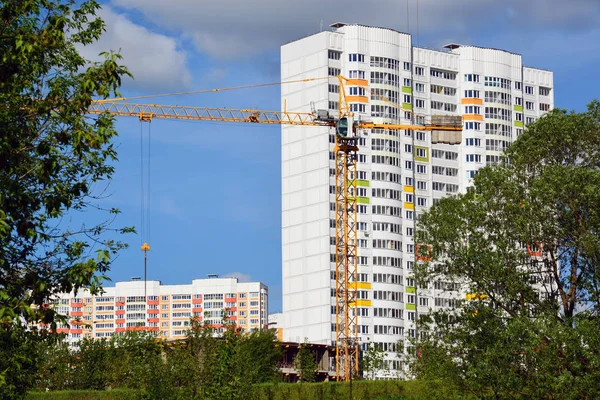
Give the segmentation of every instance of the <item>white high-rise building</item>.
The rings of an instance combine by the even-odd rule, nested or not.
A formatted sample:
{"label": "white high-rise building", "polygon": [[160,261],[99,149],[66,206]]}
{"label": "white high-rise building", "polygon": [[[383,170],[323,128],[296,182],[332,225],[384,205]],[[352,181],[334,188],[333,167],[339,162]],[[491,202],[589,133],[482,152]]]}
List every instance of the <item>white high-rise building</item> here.
{"label": "white high-rise building", "polygon": [[[411,35],[389,29],[338,23],[332,29],[281,46],[281,81],[326,77],[332,78],[282,85],[282,108],[297,112],[310,112],[311,108],[326,109],[337,117],[339,84],[336,74],[351,79],[345,84],[347,101],[359,119],[377,122],[423,123],[430,121],[431,115],[462,115],[464,122],[461,145],[432,144],[429,132],[366,130],[360,132],[358,160],[359,330],[361,339],[381,343],[388,353],[392,369],[399,367],[395,357],[396,342],[415,334],[413,323],[417,312],[426,312],[431,308],[452,306],[455,300],[439,290],[447,283],[438,281],[415,297],[414,281],[411,277],[415,250],[413,235],[417,216],[443,196],[465,191],[477,170],[484,165],[497,162],[503,150],[523,132],[524,127],[554,107],[553,72],[522,66],[522,56],[502,50],[450,44],[438,51],[413,46]],[[284,340],[332,344],[335,338],[334,290],[334,195],[335,191],[334,132],[331,128],[282,126],[282,231]]]}

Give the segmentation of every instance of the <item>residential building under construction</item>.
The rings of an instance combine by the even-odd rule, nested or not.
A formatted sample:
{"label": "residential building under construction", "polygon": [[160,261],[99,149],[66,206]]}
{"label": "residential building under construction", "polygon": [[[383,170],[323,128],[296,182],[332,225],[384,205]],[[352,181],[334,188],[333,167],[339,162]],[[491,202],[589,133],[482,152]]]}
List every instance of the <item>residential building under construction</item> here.
{"label": "residential building under construction", "polygon": [[[412,35],[388,29],[351,24],[336,23],[329,29],[281,46],[281,78],[283,82],[330,75],[331,79],[282,85],[282,109],[292,112],[308,112],[327,108],[332,115],[337,115],[340,87],[337,75],[347,77],[345,97],[356,118],[381,123],[428,124],[432,115],[462,116],[463,128],[461,140],[454,145],[432,143],[431,131],[364,129],[359,131],[357,191],[358,269],[358,347],[370,340],[380,344],[387,354],[392,371],[403,369],[396,355],[398,341],[416,335],[414,322],[418,314],[441,307],[453,307],[457,299],[466,297],[461,287],[445,282],[432,282],[431,287],[417,289],[412,275],[416,246],[413,237],[420,214],[445,196],[465,192],[480,167],[499,162],[502,153],[523,131],[526,126],[554,107],[553,72],[524,66],[522,56],[503,50],[450,43],[439,51],[413,46]],[[326,127],[282,125],[282,248],[283,340],[335,345],[335,269],[335,139],[333,129]]]}

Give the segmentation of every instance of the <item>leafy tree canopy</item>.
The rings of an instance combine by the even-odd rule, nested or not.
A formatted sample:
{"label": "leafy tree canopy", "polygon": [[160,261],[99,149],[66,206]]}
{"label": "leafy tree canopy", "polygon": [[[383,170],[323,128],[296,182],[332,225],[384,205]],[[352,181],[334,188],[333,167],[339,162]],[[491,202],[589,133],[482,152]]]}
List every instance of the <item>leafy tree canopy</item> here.
{"label": "leafy tree canopy", "polygon": [[40,307],[55,293],[86,287],[96,293],[115,253],[123,247],[123,243],[103,238],[118,209],[106,210],[106,221],[96,226],[76,226],[69,220],[74,211],[84,211],[92,205],[94,189],[110,178],[114,170],[112,163],[117,157],[112,141],[117,134],[113,126],[113,116],[103,115],[92,118],[85,115],[93,99],[117,95],[122,76],[129,74],[125,68],[119,64],[119,54],[105,53],[104,61],[91,64],[79,54],[78,48],[98,40],[105,28],[103,20],[94,16],[100,5],[94,0],[79,2],[72,0],[8,0],[0,3],[0,161],[0,317],[6,324],[21,317],[29,321],[53,322],[55,315],[50,308]]}
{"label": "leafy tree canopy", "polygon": [[555,109],[528,127],[508,150],[504,161],[498,165],[481,169],[474,179],[474,185],[467,193],[442,200],[423,215],[417,235],[420,254],[416,274],[422,285],[431,288],[434,281],[458,282],[467,286],[469,295],[454,309],[442,310],[425,316],[419,321],[422,333],[433,333],[418,343],[420,356],[413,360],[413,369],[419,377],[445,376],[450,381],[489,394],[497,390],[516,395],[553,398],[554,393],[567,393],[561,383],[567,382],[578,389],[567,396],[587,396],[589,379],[599,373],[598,337],[600,302],[600,132],[600,103],[594,100],[583,114]]}

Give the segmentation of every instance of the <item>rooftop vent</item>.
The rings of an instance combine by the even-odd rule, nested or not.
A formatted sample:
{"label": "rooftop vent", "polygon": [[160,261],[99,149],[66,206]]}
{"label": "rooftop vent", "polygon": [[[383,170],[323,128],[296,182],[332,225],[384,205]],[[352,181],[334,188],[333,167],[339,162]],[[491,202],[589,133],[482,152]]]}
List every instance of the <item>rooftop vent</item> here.
{"label": "rooftop vent", "polygon": [[141,277],[135,276],[136,277],[131,277],[131,280],[134,281],[140,281],[141,279]]}
{"label": "rooftop vent", "polygon": [[209,279],[211,279],[218,278],[218,274],[209,274],[207,275]]}

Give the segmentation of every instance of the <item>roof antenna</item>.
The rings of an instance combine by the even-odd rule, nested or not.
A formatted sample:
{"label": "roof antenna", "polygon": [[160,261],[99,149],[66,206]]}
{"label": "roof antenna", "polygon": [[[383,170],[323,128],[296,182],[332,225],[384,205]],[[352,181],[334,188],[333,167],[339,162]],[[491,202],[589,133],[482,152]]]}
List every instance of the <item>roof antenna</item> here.
{"label": "roof antenna", "polygon": [[320,33],[323,29],[323,19],[321,19],[320,22]]}

